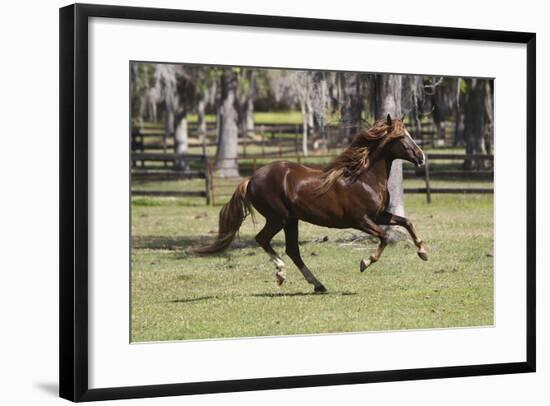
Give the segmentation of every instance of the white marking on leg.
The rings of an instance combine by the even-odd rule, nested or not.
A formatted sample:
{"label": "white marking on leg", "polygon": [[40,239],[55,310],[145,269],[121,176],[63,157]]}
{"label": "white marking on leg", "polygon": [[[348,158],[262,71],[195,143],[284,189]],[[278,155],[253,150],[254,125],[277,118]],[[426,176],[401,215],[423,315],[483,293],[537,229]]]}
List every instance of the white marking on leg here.
{"label": "white marking on leg", "polygon": [[284,267],[282,268],[280,268],[276,273],[276,275],[277,285],[280,286],[285,282],[286,278],[286,271]]}
{"label": "white marking on leg", "polygon": [[270,255],[271,260],[275,265],[278,269],[286,267],[285,266],[285,265],[281,258],[279,256],[275,255]]}
{"label": "white marking on leg", "polygon": [[371,258],[367,259],[369,260],[362,259],[360,263],[360,271],[363,272],[369,267],[372,263],[373,262]]}
{"label": "white marking on leg", "polygon": [[271,260],[275,265],[277,269],[276,275],[277,285],[280,286],[283,284],[286,279],[286,270],[284,262],[283,262],[279,256],[275,255],[270,255]]}

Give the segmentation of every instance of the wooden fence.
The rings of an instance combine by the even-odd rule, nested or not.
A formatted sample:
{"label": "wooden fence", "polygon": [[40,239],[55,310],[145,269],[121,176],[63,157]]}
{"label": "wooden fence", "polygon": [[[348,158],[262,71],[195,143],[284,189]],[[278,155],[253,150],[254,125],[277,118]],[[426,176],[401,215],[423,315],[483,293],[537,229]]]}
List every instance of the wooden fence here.
{"label": "wooden fence", "polygon": [[[256,125],[254,131],[241,131],[238,141],[240,149],[239,155],[246,157],[257,155],[266,156],[297,155],[302,152],[302,141],[303,131],[301,124],[271,124]],[[131,133],[132,139],[132,152],[153,152],[174,153],[173,137],[167,134],[161,129],[155,128],[145,129],[133,128]],[[310,135],[308,139],[308,150],[313,151],[317,150],[316,145],[321,145],[324,152],[342,148],[343,128],[339,125],[329,125],[324,128],[327,135],[325,140]],[[216,146],[216,128],[210,128],[204,133],[200,133],[196,127],[189,126],[189,140],[202,140],[198,143],[191,143],[191,148],[200,147],[202,154],[206,154],[207,148]],[[435,126],[431,121],[422,126],[420,134],[416,134],[416,140],[420,145],[436,147],[446,145],[451,142],[450,138],[438,139]],[[259,152],[250,152],[251,147],[255,147]]]}
{"label": "wooden fence", "polygon": [[[131,192],[132,196],[176,197],[204,197],[207,205],[211,204],[210,193],[211,188],[210,183],[212,177],[208,170],[210,166],[208,155],[176,154],[150,153],[140,153],[134,152],[132,155],[132,162],[131,179],[132,188]],[[204,179],[204,187],[199,190],[180,190],[138,189],[133,187],[137,181],[192,179]]]}
{"label": "wooden fence", "polygon": [[[217,177],[213,164],[208,156],[208,148],[215,146],[215,129],[210,125],[206,134],[202,134],[201,144],[194,144],[195,151],[199,146],[200,154],[174,154],[172,139],[159,129],[133,129],[132,134],[132,180],[141,181],[156,181],[190,179],[204,179],[203,186],[196,190],[153,190],[133,188],[132,196],[173,196],[177,197],[194,196],[204,197],[208,204],[216,204],[232,194],[237,184],[237,180]],[[323,159],[331,160],[342,146],[339,142],[342,131],[340,127],[332,126],[327,127],[329,143],[315,152],[312,139],[308,146],[311,154],[307,157],[301,154],[302,144],[302,126],[298,125],[265,124],[256,126],[254,136],[239,136],[239,157],[230,159],[235,160],[241,174],[249,176],[260,166],[275,158],[282,158],[312,166],[321,166],[319,161]],[[485,194],[494,192],[492,188],[432,187],[432,180],[455,179],[493,180],[493,170],[473,171],[459,170],[460,165],[455,165],[450,169],[439,169],[437,162],[448,161],[462,161],[469,159],[481,162],[493,162],[493,156],[475,155],[428,153],[425,167],[413,170],[405,167],[404,178],[423,178],[425,187],[405,188],[405,193],[421,193],[426,195],[427,202],[431,202],[432,194],[465,193]],[[421,139],[416,141],[421,145],[436,147],[439,136],[433,123],[427,123],[422,126]],[[198,129],[190,126],[190,134],[198,135]],[[480,167],[492,167],[484,164]],[[311,162],[312,158],[318,162]]]}
{"label": "wooden fence", "polygon": [[[424,166],[414,173],[424,177],[425,188],[404,188],[404,193],[421,193],[426,194],[426,201],[431,204],[431,197],[432,193],[437,194],[493,194],[494,188],[486,188],[472,187],[466,188],[449,187],[431,188],[431,182],[430,167],[432,162],[441,161],[471,160],[476,161],[481,165],[478,166],[486,167],[480,163],[491,162],[490,168],[494,160],[494,155],[454,154],[446,154],[428,153],[426,156],[426,161]],[[478,171],[462,170],[457,170],[437,171],[437,178],[464,178],[480,180],[493,180],[494,174],[493,169],[489,170]],[[405,170],[403,175],[406,176]]]}

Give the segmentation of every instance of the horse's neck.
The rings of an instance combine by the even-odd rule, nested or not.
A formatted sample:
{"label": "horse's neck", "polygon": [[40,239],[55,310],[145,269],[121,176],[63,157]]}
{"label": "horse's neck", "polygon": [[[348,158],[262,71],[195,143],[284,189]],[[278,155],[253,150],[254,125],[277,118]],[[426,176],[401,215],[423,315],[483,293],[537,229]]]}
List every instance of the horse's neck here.
{"label": "horse's neck", "polygon": [[391,169],[392,161],[384,158],[380,158],[371,164],[370,168],[359,177],[359,180],[368,184],[371,188],[376,189],[383,189],[387,190],[387,187],[389,175]]}

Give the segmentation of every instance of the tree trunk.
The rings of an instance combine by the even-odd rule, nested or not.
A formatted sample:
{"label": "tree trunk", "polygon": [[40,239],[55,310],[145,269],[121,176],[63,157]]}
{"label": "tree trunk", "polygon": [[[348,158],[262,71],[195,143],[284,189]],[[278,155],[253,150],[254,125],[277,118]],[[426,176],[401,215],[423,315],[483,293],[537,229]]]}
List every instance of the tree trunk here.
{"label": "tree trunk", "polygon": [[175,119],[176,121],[175,112],[175,108],[174,104],[170,100],[170,98],[167,98],[165,103],[164,126],[164,131],[162,143],[163,145],[163,153],[167,153],[167,140],[174,135],[175,127]]}
{"label": "tree trunk", "polygon": [[326,144],[327,139],[325,117],[325,108],[327,100],[327,86],[324,72],[317,71],[313,73],[312,82],[311,100],[313,124],[313,133],[320,137]]}
{"label": "tree trunk", "polygon": [[206,137],[207,126],[206,123],[206,116],[205,112],[206,108],[206,97],[204,94],[200,99],[197,106],[198,118],[198,132],[199,138]]}
{"label": "tree trunk", "polygon": [[[437,97],[439,96],[438,92],[438,88],[436,88],[433,95],[431,97],[433,109],[432,114],[433,121],[435,125],[436,138],[440,140],[445,139],[445,130],[446,126],[445,119],[445,114],[444,116],[445,109],[442,103],[441,97]],[[436,145],[432,146],[436,148]]]}
{"label": "tree trunk", "polygon": [[463,132],[464,134],[464,115],[459,105],[457,103],[457,106],[455,114],[455,118],[454,141],[454,147],[464,146]]}
{"label": "tree trunk", "polygon": [[[494,133],[494,117],[493,94],[493,82],[489,80],[485,80],[485,116],[486,118],[484,134],[485,147],[487,154],[493,155]],[[489,163],[492,161],[486,161]]]}
{"label": "tree trunk", "polygon": [[240,77],[241,83],[241,91],[237,93],[237,103],[240,127],[242,136],[245,137],[250,137],[254,135],[254,106],[255,84],[255,73],[254,69],[246,69],[243,76]]}
{"label": "tree trunk", "polygon": [[254,127],[254,102],[252,97],[248,97],[246,101],[245,107],[244,120],[243,127],[245,137],[253,137],[255,128]]}
{"label": "tree trunk", "polygon": [[358,73],[350,72],[345,72],[342,74],[343,84],[343,97],[344,99],[341,111],[343,130],[345,141],[349,143],[358,131],[361,125],[361,113],[363,109],[363,104],[360,89],[360,79]]}
{"label": "tree trunk", "polygon": [[229,69],[225,69],[221,79],[221,100],[218,113],[219,121],[219,126],[218,143],[216,157],[216,169],[219,175],[223,177],[239,177],[237,156],[238,152],[238,113],[235,105],[236,101],[237,77],[236,73]]}
{"label": "tree trunk", "polygon": [[[466,145],[466,154],[470,154],[483,155],[487,154],[487,139],[490,138],[492,143],[492,97],[488,80],[480,79],[466,79],[468,89],[465,96],[464,111],[464,137]],[[485,167],[484,161],[477,159],[465,159],[464,164],[464,168],[470,170],[481,169]]]}
{"label": "tree trunk", "polygon": [[411,121],[413,122],[414,130],[414,138],[419,140],[423,140],[422,134],[421,111],[421,100],[423,93],[423,78],[420,76],[414,76],[411,83],[412,91],[412,112]]}
{"label": "tree trunk", "polygon": [[309,155],[308,154],[308,124],[309,124],[307,104],[305,100],[304,100],[299,104],[301,105],[302,123],[302,154],[305,156]]}
{"label": "tree trunk", "polygon": [[411,120],[414,127],[413,133],[415,139],[422,140],[422,127],[420,115],[420,111],[419,100],[416,85],[416,83],[413,90],[412,100],[413,99],[411,115]]}
{"label": "tree trunk", "polygon": [[[376,94],[375,113],[377,119],[384,118],[389,114],[394,118],[401,118],[401,106],[402,77],[399,75],[377,75],[376,82]],[[403,192],[403,187],[402,160],[394,160],[391,169],[388,184],[390,199],[387,210],[392,213],[401,216],[405,215]]]}
{"label": "tree trunk", "polygon": [[[175,155],[184,154],[188,152],[188,128],[187,115],[185,111],[184,111],[178,115],[177,126],[174,132],[174,141]],[[175,161],[175,167],[180,170],[187,170],[187,165],[184,159],[178,157]]]}

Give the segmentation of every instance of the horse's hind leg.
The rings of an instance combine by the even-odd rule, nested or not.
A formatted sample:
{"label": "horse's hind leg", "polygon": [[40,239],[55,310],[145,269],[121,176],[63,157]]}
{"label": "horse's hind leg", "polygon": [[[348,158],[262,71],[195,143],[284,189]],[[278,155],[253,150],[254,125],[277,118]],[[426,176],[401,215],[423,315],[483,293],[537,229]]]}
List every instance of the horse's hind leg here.
{"label": "horse's hind leg", "polygon": [[417,253],[420,258],[425,261],[428,261],[427,253],[422,240],[418,236],[414,226],[410,220],[404,217],[398,216],[388,212],[385,212],[381,219],[383,224],[392,225],[396,225],[404,227],[408,232],[413,240],[414,243],[418,250]]}
{"label": "horse's hind leg", "polygon": [[326,292],[326,289],[322,283],[318,281],[304,263],[301,257],[298,242],[298,219],[289,219],[284,226],[286,250],[287,254],[298,268],[303,275],[307,282],[314,285],[314,292],[318,293],[322,293]]}
{"label": "horse's hind leg", "polygon": [[276,276],[278,285],[281,286],[284,282],[286,278],[286,273],[285,264],[276,252],[272,247],[270,243],[272,239],[283,227],[282,222],[279,222],[271,220],[267,220],[265,225],[261,231],[257,234],[255,238],[257,242],[268,254],[275,265],[277,269]]}
{"label": "horse's hind leg", "polygon": [[379,244],[375,252],[371,254],[368,260],[362,259],[360,263],[360,272],[364,272],[370,265],[378,261],[384,250],[387,245],[387,235],[384,229],[367,217],[365,217],[361,224],[361,229],[369,234],[373,235],[379,238],[380,240]]}

